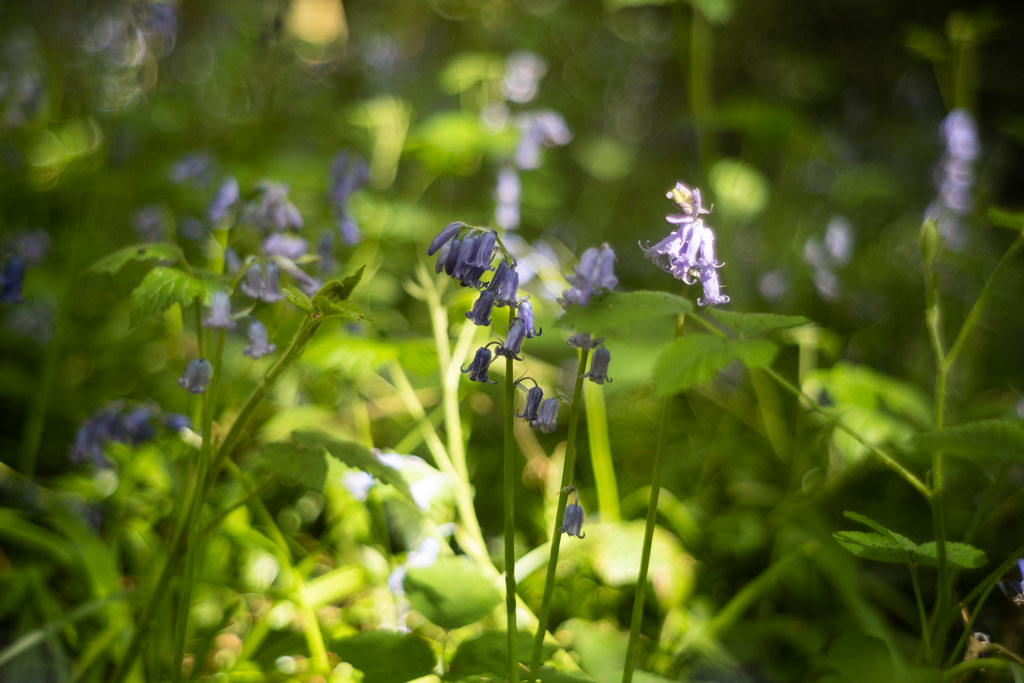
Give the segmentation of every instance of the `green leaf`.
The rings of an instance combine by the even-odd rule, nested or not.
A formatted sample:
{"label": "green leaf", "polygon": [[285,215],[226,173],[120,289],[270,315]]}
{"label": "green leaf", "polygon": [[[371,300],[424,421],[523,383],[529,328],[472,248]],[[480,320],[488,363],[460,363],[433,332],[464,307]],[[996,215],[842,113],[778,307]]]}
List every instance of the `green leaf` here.
{"label": "green leaf", "polygon": [[313,314],[314,310],[311,300],[302,292],[294,286],[288,285],[283,288],[284,298],[298,308],[309,314]]}
{"label": "green leaf", "polygon": [[735,360],[740,360],[750,367],[760,367],[770,364],[777,350],[774,344],[765,340],[736,340],[707,335],[688,335],[676,340],[661,353],[655,364],[653,380],[654,394],[661,396],[670,395],[687,389],[699,383],[710,381],[721,370]]}
{"label": "green leaf", "polygon": [[[731,19],[735,9],[733,0],[687,0],[687,2],[703,15],[708,21],[714,24],[725,24]],[[613,11],[629,7],[656,6],[675,4],[682,0],[604,0],[607,10]]]}
{"label": "green leaf", "polygon": [[[473,675],[487,674],[493,677],[505,677],[508,671],[507,631],[486,631],[477,636],[469,638],[461,642],[456,653],[449,666],[448,680],[458,680]],[[518,649],[520,661],[527,665],[532,654],[533,638],[531,633],[521,630],[518,634]],[[556,650],[554,646],[544,643],[544,660]]]}
{"label": "green leaf", "polygon": [[733,330],[741,338],[753,337],[783,329],[795,327],[810,323],[809,319],[802,316],[790,316],[773,314],[732,312],[712,308],[709,312],[711,316],[715,318]]}
{"label": "green leaf", "polygon": [[323,491],[326,480],[328,468],[323,448],[316,445],[309,447],[289,442],[271,442],[262,445],[260,451],[264,463],[277,473],[296,481],[316,491]]}
{"label": "green leaf", "polygon": [[95,263],[89,268],[87,272],[102,273],[116,273],[125,265],[132,261],[143,261],[156,259],[167,261],[169,265],[185,258],[181,249],[177,245],[162,243],[148,243],[126,247],[106,256]]}
{"label": "green leaf", "polygon": [[213,289],[209,283],[180,270],[164,267],[154,267],[143,279],[130,295],[130,323],[132,327],[137,326],[152,314],[166,310],[177,303],[183,307],[189,305],[198,297],[205,301],[211,296]]}
{"label": "green leaf", "polygon": [[1005,459],[1018,460],[1024,459],[1024,430],[1014,422],[1003,420],[984,420],[962,424],[936,431],[916,434],[910,443],[919,450],[964,456],[992,457]]}
{"label": "green leaf", "polygon": [[360,308],[356,305],[348,301],[354,289],[360,281],[366,266],[361,266],[355,274],[342,280],[332,280],[324,284],[318,292],[312,297],[311,304],[314,312],[326,317],[341,317],[352,320],[358,320],[365,317]]}
{"label": "green leaf", "polygon": [[408,569],[404,581],[405,591],[413,607],[432,623],[449,630],[473,623],[487,616],[503,599],[497,589],[467,556],[441,558],[431,567]]}
{"label": "green leaf", "polygon": [[359,444],[338,439],[322,432],[314,431],[294,431],[292,435],[293,441],[301,447],[314,451],[318,450],[322,454],[324,450],[339,461],[351,467],[365,471],[381,482],[390,485],[407,497],[411,498],[408,485],[401,473],[382,463],[371,450]]}
{"label": "green leaf", "polygon": [[339,655],[357,669],[363,672],[363,683],[400,683],[425,676],[433,672],[434,664],[434,655],[428,643],[415,635],[381,630],[364,632],[338,641],[336,647]]}
{"label": "green leaf", "polygon": [[900,543],[886,535],[873,532],[849,531],[840,531],[832,534],[836,541],[855,556],[871,560],[894,563],[907,563],[913,559],[914,553],[909,553]]}
{"label": "green leaf", "polygon": [[871,528],[880,534],[894,540],[901,547],[908,551],[913,552],[917,550],[917,545],[905,537],[887,528],[865,515],[851,511],[844,511],[843,515],[849,519],[863,524]]}
{"label": "green leaf", "polygon": [[890,651],[885,642],[877,637],[860,634],[847,634],[838,638],[828,649],[828,662],[851,681],[871,681],[875,683],[885,683],[894,679],[894,674]]}
{"label": "green leaf", "polygon": [[[946,559],[948,564],[954,567],[964,569],[975,569],[987,565],[987,557],[983,551],[967,544],[947,541],[945,545],[946,549]],[[923,565],[936,566],[937,544],[933,541],[919,545],[917,556],[918,562]]]}
{"label": "green leaf", "polygon": [[627,293],[612,292],[592,297],[586,306],[573,305],[558,319],[561,324],[599,337],[627,325],[640,322],[646,322],[659,317],[674,319],[679,313],[690,313],[694,309],[691,302],[679,296],[663,292],[647,291],[639,291]]}

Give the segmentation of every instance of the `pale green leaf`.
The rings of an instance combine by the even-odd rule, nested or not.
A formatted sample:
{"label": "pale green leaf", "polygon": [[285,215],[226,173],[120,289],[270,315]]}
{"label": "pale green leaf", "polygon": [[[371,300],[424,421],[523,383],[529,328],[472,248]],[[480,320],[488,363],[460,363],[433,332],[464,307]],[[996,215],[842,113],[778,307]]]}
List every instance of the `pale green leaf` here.
{"label": "pale green leaf", "polygon": [[[945,542],[947,564],[951,566],[963,569],[975,569],[987,565],[987,557],[984,551],[964,543],[954,542]],[[917,559],[920,564],[932,566],[936,565],[937,544],[933,541],[919,545]]]}
{"label": "pale green leaf", "polygon": [[776,331],[808,324],[810,320],[802,316],[793,316],[758,313],[744,313],[720,310],[713,308],[708,311],[712,316],[730,328],[741,338],[749,338]]}
{"label": "pale green leaf", "polygon": [[430,567],[408,569],[404,581],[404,588],[412,606],[431,622],[447,630],[471,624],[489,615],[502,600],[502,596],[494,585],[483,574],[473,561],[464,556],[442,558]]}
{"label": "pale green leaf", "polygon": [[573,305],[558,319],[561,324],[581,332],[589,333],[596,337],[611,333],[625,326],[637,323],[646,323],[658,318],[674,320],[679,313],[690,313],[694,309],[691,302],[679,296],[657,291],[638,291],[629,293],[613,292],[592,296],[586,306]]}
{"label": "pale green leaf", "polygon": [[895,540],[887,536],[874,532],[848,531],[842,531],[832,534],[836,541],[855,556],[872,560],[893,563],[905,563],[910,562],[913,556]]}
{"label": "pale green leaf", "polygon": [[401,473],[381,462],[370,449],[357,443],[341,440],[319,431],[294,431],[291,436],[294,442],[304,448],[321,453],[325,450],[330,455],[346,465],[367,472],[380,482],[390,485],[407,497],[411,498],[408,485]]}
{"label": "pale green leaf", "polygon": [[304,485],[316,491],[322,491],[326,482],[327,472],[327,463],[323,448],[314,446],[312,448],[289,442],[272,442],[261,445],[260,451],[262,462],[275,472]]}
{"label": "pale green leaf", "polygon": [[125,265],[132,261],[142,261],[158,259],[170,265],[184,258],[183,252],[177,245],[162,243],[150,243],[129,246],[116,251],[99,260],[90,267],[87,271],[97,273],[116,273]]}
{"label": "pale green leaf", "polygon": [[314,310],[311,299],[294,286],[288,285],[283,288],[283,294],[285,299],[298,308],[309,314],[313,314]]}
{"label": "pale green leaf", "polygon": [[176,303],[183,307],[193,303],[197,297],[206,302],[211,296],[216,286],[175,268],[154,267],[143,279],[130,295],[130,325],[135,327],[151,315],[166,310]]}
{"label": "pale green leaf", "polygon": [[718,372],[735,360],[740,360],[750,367],[761,367],[771,362],[777,350],[774,344],[765,340],[737,340],[708,335],[688,335],[676,340],[661,353],[655,364],[653,382],[654,394],[661,396],[670,395],[687,389],[697,384],[712,380]]}

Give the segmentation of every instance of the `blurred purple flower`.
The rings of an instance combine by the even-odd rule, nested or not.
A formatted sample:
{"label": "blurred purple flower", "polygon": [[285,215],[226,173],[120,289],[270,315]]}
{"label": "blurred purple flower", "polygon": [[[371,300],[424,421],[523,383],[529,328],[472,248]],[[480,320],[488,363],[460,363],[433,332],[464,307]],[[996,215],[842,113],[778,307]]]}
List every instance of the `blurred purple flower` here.
{"label": "blurred purple flower", "polygon": [[555,112],[547,110],[525,113],[517,117],[516,121],[521,133],[515,152],[515,161],[518,168],[525,170],[540,168],[541,163],[540,155],[542,147],[564,146],[572,139],[572,133],[562,116]]}
{"label": "blurred purple flower", "polygon": [[563,295],[558,301],[566,311],[573,303],[585,306],[594,292],[601,289],[612,289],[617,285],[618,281],[614,274],[615,253],[606,243],[599,248],[588,248],[582,256],[573,274],[566,277],[567,281],[572,285],[570,289],[563,291]]}
{"label": "blurred purple flower", "polygon": [[188,365],[183,375],[178,381],[179,385],[191,393],[205,393],[213,374],[213,367],[209,360],[205,358],[197,358]]}
{"label": "blurred purple flower", "polygon": [[0,276],[0,285],[2,285],[2,289],[0,289],[0,303],[20,303],[24,302],[22,291],[25,272],[25,263],[23,259],[16,255],[11,255],[6,261],[4,265],[3,272]]}
{"label": "blurred purple flower", "polygon": [[240,198],[240,191],[238,183],[234,176],[228,176],[221,184],[218,188],[213,198],[207,208],[207,217],[210,222],[214,224],[218,224],[222,222],[228,214],[229,210],[239,202]]}
{"label": "blurred purple flower", "polygon": [[225,291],[219,291],[213,295],[210,310],[210,316],[202,321],[203,327],[214,329],[231,330],[235,329],[236,324],[231,318],[231,306],[229,294]]}
{"label": "blurred purple flower", "polygon": [[307,241],[299,237],[283,232],[275,232],[263,241],[262,248],[265,254],[280,256],[293,260],[297,259],[308,252],[308,245]]}
{"label": "blurred purple flower", "polygon": [[266,232],[290,230],[297,231],[303,227],[303,219],[297,208],[289,199],[289,187],[283,184],[264,180],[259,183],[256,188],[257,198],[246,207],[245,218]]}
{"label": "blurred purple flower", "polygon": [[243,350],[243,354],[252,358],[257,359],[265,355],[275,352],[277,347],[273,344],[269,342],[267,328],[258,320],[254,319],[249,323],[248,332],[249,345]]}
{"label": "blurred purple flower", "polygon": [[366,161],[357,155],[343,152],[335,157],[331,167],[331,182],[329,190],[329,195],[335,211],[337,228],[342,241],[349,246],[356,244],[360,241],[361,235],[357,224],[350,214],[348,207],[348,202],[352,194],[367,184],[369,180],[369,169]]}
{"label": "blurred purple flower", "polygon": [[179,184],[190,181],[202,186],[208,185],[212,180],[213,169],[209,153],[203,152],[182,155],[172,166],[169,175],[172,182]]}

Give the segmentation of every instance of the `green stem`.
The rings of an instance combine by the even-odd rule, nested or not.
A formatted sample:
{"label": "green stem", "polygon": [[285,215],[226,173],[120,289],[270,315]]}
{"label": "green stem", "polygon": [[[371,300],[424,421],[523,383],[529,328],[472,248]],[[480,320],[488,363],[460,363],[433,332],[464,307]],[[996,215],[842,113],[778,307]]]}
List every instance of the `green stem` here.
{"label": "green stem", "polygon": [[538,616],[538,624],[531,655],[531,679],[538,679],[545,635],[547,631],[547,624],[556,578],[557,562],[561,536],[560,530],[567,501],[575,464],[577,432],[583,386],[589,350],[584,348],[580,350],[579,362],[570,413],[565,459],[563,465],[559,497],[556,505],[554,526],[541,606]]}
{"label": "green stem", "polygon": [[917,608],[921,626],[922,641],[922,645],[924,649],[925,659],[927,662],[931,657],[931,652],[930,641],[928,637],[929,629],[927,617],[922,594],[918,577],[917,568],[915,564],[909,564],[909,569]]}
{"label": "green stem", "polygon": [[[211,482],[215,480],[224,460],[230,453],[252,415],[271,387],[288,366],[298,358],[305,346],[319,328],[321,320],[310,318],[305,320],[286,351],[270,369],[257,387],[253,390],[223,441],[219,445],[213,458],[213,466],[209,468]],[[189,525],[184,523],[178,526],[161,569],[155,586],[147,601],[124,656],[110,679],[111,683],[122,683],[127,676],[153,623],[156,612],[167,592],[168,585],[183,557],[181,551],[186,541]],[[209,429],[204,434],[204,448],[208,446]],[[219,371],[220,363],[214,366],[215,373]]]}
{"label": "green stem", "polygon": [[604,393],[602,387],[594,383],[587,383],[584,388],[584,406],[587,418],[586,423],[590,458],[595,480],[600,518],[604,522],[617,522],[621,519],[618,489],[611,452]]}
{"label": "green stem", "polygon": [[[640,565],[637,582],[623,673],[622,683],[631,683],[635,665],[647,585],[647,579],[657,515],[658,500],[660,492],[660,484],[668,433],[668,417],[671,399],[671,394],[663,399],[659,430],[654,462]],[[674,340],[679,339],[686,318],[681,314],[677,317]]]}
{"label": "green stem", "polygon": [[[515,543],[514,539],[515,529],[514,499],[515,491],[515,474],[513,426],[515,391],[513,355],[506,356],[505,387],[504,436],[504,544],[506,604],[509,680],[513,683],[519,683],[518,633],[516,618]],[[510,306],[510,318],[514,317],[514,311]]]}
{"label": "green stem", "polygon": [[221,373],[222,357],[225,338],[225,333],[222,329],[217,336],[217,345],[213,361],[214,372],[209,385],[202,399],[202,429],[203,439],[191,504],[184,525],[186,555],[178,608],[175,634],[174,681],[181,681],[183,676],[187,680],[190,676],[183,673],[184,650],[187,634],[198,542],[196,537],[207,486],[208,465],[210,457],[212,434],[212,420],[216,399],[216,391]]}

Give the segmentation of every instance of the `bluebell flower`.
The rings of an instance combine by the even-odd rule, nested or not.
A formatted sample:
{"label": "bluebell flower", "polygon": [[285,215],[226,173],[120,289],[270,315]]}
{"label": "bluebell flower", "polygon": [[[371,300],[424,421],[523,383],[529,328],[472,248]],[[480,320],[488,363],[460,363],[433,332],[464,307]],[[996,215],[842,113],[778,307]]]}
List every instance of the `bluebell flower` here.
{"label": "bluebell flower", "polygon": [[276,256],[267,265],[268,287],[271,286],[271,276],[275,277],[275,281],[279,280],[279,274],[270,268],[271,263],[277,269],[282,270],[293,278],[305,289],[313,289],[314,292],[318,290],[320,286],[315,286],[314,280],[299,267],[295,262],[288,258],[281,256]]}
{"label": "bluebell flower", "polygon": [[674,277],[689,285],[701,282],[704,296],[697,301],[700,306],[716,305],[728,302],[729,297],[721,293],[721,287],[717,271],[723,264],[717,261],[715,254],[715,236],[711,227],[705,224],[701,216],[711,212],[703,207],[700,190],[678,182],[666,195],[682,212],[665,216],[668,222],[678,227],[652,247],[649,243],[644,248],[645,256]]}
{"label": "bluebell flower", "polygon": [[485,345],[477,350],[473,360],[468,368],[462,368],[461,372],[468,373],[470,381],[495,384],[496,382],[489,380],[488,373],[489,366],[492,359],[492,354]]}
{"label": "bluebell flower", "polygon": [[241,286],[242,291],[248,296],[269,303],[280,301],[283,297],[280,288],[280,267],[276,261],[272,260],[262,264],[255,263],[251,265],[246,273],[246,277]]}
{"label": "bluebell flower", "polygon": [[566,342],[568,346],[588,351],[598,347],[603,343],[604,338],[592,338],[589,333],[578,333],[571,336]]}
{"label": "bluebell flower", "polygon": [[329,189],[329,195],[333,205],[336,217],[336,225],[342,241],[349,246],[356,244],[361,240],[361,236],[358,225],[348,210],[348,202],[351,195],[366,184],[369,180],[369,168],[366,162],[357,155],[342,152],[335,157],[331,167],[331,183]]}
{"label": "bluebell flower", "polygon": [[459,259],[455,266],[453,276],[465,286],[478,286],[481,275],[489,269],[496,242],[496,234],[489,230],[480,234],[470,235],[463,240],[459,251]]}
{"label": "bluebell flower", "polygon": [[227,272],[232,275],[237,275],[242,266],[242,261],[237,252],[230,246],[224,250],[224,261]]}
{"label": "bluebell flower", "polygon": [[562,520],[562,524],[559,528],[559,532],[582,539],[586,536],[581,530],[584,519],[584,512],[582,506],[579,505],[579,495],[575,488],[570,487],[572,493],[576,494],[575,502],[567,505],[564,511]]}
{"label": "bluebell flower", "polygon": [[496,292],[489,289],[481,291],[471,310],[466,313],[466,317],[472,321],[475,325],[482,326],[490,325],[491,321],[490,315],[496,298]]}
{"label": "bluebell flower", "polygon": [[1024,559],[1017,559],[1018,569],[1021,575],[1021,581],[1016,581],[1012,580],[1008,581],[1002,581],[998,583],[1000,590],[1012,601],[1014,605],[1019,607],[1024,606]]}
{"label": "bluebell flower", "polygon": [[232,176],[228,176],[221,184],[207,208],[207,217],[210,222],[216,224],[221,223],[228,214],[229,210],[239,202],[240,198],[240,190],[237,180]]}
{"label": "bluebell flower", "polygon": [[188,365],[183,375],[178,381],[179,385],[191,393],[205,393],[213,374],[213,367],[209,360],[205,358],[197,358]]}
{"label": "bluebell flower", "polygon": [[515,152],[515,162],[519,169],[535,169],[541,165],[541,147],[563,146],[572,139],[572,133],[562,116],[554,111],[544,110],[520,115],[516,121],[521,133]]}
{"label": "bluebell flower", "polygon": [[557,300],[566,310],[574,303],[583,306],[587,304],[591,295],[595,292],[602,289],[613,289],[618,282],[614,274],[615,255],[609,245],[605,244],[600,248],[588,248],[581,257],[574,273],[566,278],[572,287],[568,290],[563,291],[563,296]]}
{"label": "bluebell flower", "polygon": [[286,185],[270,181],[263,181],[257,186],[258,200],[247,208],[245,217],[265,232],[290,230],[299,231],[303,226],[303,220],[298,210],[288,197],[289,189]]}
{"label": "bluebell flower", "polygon": [[557,414],[559,407],[559,403],[557,398],[548,398],[541,402],[535,420],[531,421],[531,426],[538,428],[545,433],[551,433],[556,427]]}
{"label": "bluebell flower", "polygon": [[202,321],[203,327],[214,329],[232,330],[236,328],[236,324],[231,318],[231,306],[229,294],[225,291],[220,291],[215,293],[212,299],[210,316]]}
{"label": "bluebell flower", "polygon": [[265,355],[275,352],[277,347],[268,341],[268,333],[265,327],[259,320],[254,319],[249,323],[248,331],[249,345],[243,350],[243,354],[252,358],[257,359]]}
{"label": "bluebell flower", "polygon": [[73,444],[69,450],[69,457],[72,462],[79,463],[91,460],[97,467],[107,467],[108,463],[103,453],[108,443],[117,442],[135,446],[153,439],[156,435],[156,423],[157,417],[163,427],[171,431],[177,431],[190,425],[189,419],[185,416],[173,413],[160,413],[159,409],[146,405],[126,409],[123,402],[117,401],[106,406],[81,423],[76,432]]}
{"label": "bluebell flower", "polygon": [[212,167],[210,155],[204,152],[183,155],[172,166],[169,174],[171,181],[177,184],[192,181],[201,186],[207,186],[212,179]]}
{"label": "bluebell flower", "polygon": [[22,291],[25,272],[25,261],[16,255],[12,255],[6,261],[0,283],[3,287],[0,291],[0,303],[20,303],[24,302]]}
{"label": "bluebell flower", "polygon": [[427,250],[427,255],[430,256],[434,254],[445,245],[449,243],[452,239],[456,237],[460,230],[467,225],[462,222],[457,221],[449,224],[433,239]]}
{"label": "bluebell flower", "polygon": [[511,326],[506,336],[506,341],[497,348],[496,354],[512,358],[518,360],[523,360],[518,356],[525,336],[525,328],[522,321],[516,319]]}
{"label": "bluebell flower", "polygon": [[493,290],[496,294],[495,302],[497,306],[514,305],[516,302],[516,293],[518,289],[519,281],[519,276],[514,267],[510,266],[507,261],[502,260],[499,264],[488,286],[488,290]]}
{"label": "bluebell flower", "polygon": [[528,389],[525,405],[523,411],[516,413],[517,417],[523,418],[532,425],[537,420],[539,407],[543,399],[543,391],[540,386],[535,386]]}
{"label": "bluebell flower", "polygon": [[603,385],[606,381],[609,383],[613,381],[608,377],[608,369],[610,361],[610,353],[606,347],[601,347],[596,349],[591,358],[590,367],[590,371],[582,376],[589,379],[599,385]]}
{"label": "bluebell flower", "polygon": [[263,241],[262,248],[265,254],[269,256],[279,256],[293,260],[297,259],[308,252],[308,245],[307,241],[299,237],[283,232],[275,232]]}
{"label": "bluebell flower", "polygon": [[461,245],[461,241],[458,237],[454,237],[440,248],[438,255],[435,271],[439,273],[443,269],[447,275],[452,276],[458,262]]}
{"label": "bluebell flower", "polygon": [[537,336],[541,336],[542,329],[535,327],[534,316],[532,305],[528,299],[524,299],[519,302],[517,310],[517,319],[523,322],[525,333],[527,339]]}

